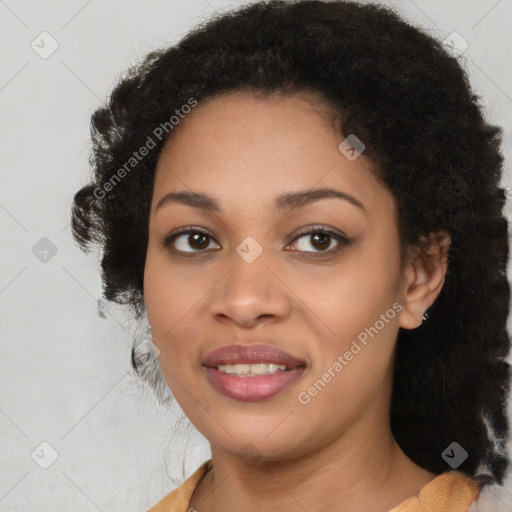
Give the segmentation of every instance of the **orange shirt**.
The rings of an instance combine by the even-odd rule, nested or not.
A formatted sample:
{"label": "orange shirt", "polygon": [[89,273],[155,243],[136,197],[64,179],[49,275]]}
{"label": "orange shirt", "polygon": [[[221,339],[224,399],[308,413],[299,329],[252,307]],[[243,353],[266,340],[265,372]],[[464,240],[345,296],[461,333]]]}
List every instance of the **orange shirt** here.
{"label": "orange shirt", "polygon": [[[459,471],[451,470],[439,475],[422,487],[417,495],[406,500],[387,512],[466,512],[472,501],[476,499],[480,490],[480,484],[474,479],[467,477]],[[179,486],[146,512],[189,512],[189,503],[196,486],[211,467],[212,463],[210,458],[205,462],[187,479]]]}

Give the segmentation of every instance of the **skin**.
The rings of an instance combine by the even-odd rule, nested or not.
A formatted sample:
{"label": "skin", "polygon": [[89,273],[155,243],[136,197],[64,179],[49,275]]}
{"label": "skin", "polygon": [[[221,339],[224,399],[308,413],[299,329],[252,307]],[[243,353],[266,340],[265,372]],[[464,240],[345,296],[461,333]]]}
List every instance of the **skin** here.
{"label": "skin", "polygon": [[[320,97],[312,93],[260,97],[236,91],[202,102],[181,122],[160,155],[155,176],[144,278],[145,305],[154,343],[160,348],[159,364],[172,393],[192,423],[211,443],[213,468],[200,482],[189,505],[200,512],[262,511],[339,511],[342,503],[344,512],[384,512],[404,501],[437,476],[413,463],[402,451],[392,436],[389,421],[394,346],[399,327],[412,330],[420,325],[423,313],[434,302],[444,283],[449,235],[440,233],[433,239],[428,257],[411,250],[403,272],[400,268],[397,206],[393,195],[378,182],[364,153],[352,162],[337,147],[343,139]],[[202,362],[207,353],[237,340],[264,341],[306,361],[307,369],[295,384],[270,399],[251,403],[234,400],[216,391],[207,379]],[[396,302],[403,307],[306,406],[296,399],[347,351],[358,334],[374,324]],[[275,211],[271,202],[280,194],[330,186],[356,197],[367,211],[339,198],[324,199],[293,210]],[[194,191],[216,198],[223,212],[208,212],[184,204],[170,203],[156,211],[156,203],[170,191]],[[176,229],[189,226],[200,227],[211,235],[195,242],[185,233],[166,248],[161,241]],[[254,238],[264,251],[251,264],[242,259],[235,250],[248,235]],[[307,234],[297,239],[300,229],[320,226],[348,237],[348,244],[329,238],[319,241]],[[338,246],[340,251],[323,258],[316,256]],[[240,450],[254,454],[252,460],[239,456]]]}

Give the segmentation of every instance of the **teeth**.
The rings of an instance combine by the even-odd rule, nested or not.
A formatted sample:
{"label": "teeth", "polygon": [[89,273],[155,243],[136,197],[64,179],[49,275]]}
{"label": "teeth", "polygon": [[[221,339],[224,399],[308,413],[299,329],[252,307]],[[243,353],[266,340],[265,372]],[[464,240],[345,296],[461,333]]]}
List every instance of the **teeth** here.
{"label": "teeth", "polygon": [[270,374],[274,374],[280,371],[285,371],[287,366],[283,365],[261,363],[257,363],[255,364],[235,364],[219,365],[217,368],[218,370],[228,374],[234,374],[238,376],[253,376]]}

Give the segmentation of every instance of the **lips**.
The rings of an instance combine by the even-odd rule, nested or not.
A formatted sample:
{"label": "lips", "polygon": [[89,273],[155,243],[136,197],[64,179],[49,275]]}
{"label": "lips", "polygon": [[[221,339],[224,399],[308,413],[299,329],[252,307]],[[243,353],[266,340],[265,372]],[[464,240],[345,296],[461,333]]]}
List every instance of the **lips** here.
{"label": "lips", "polygon": [[[306,368],[306,362],[270,345],[245,345],[235,344],[228,346],[222,347],[208,354],[203,362],[203,366],[209,381],[216,390],[226,396],[237,401],[252,402],[264,401],[279,394],[291,386],[300,379]],[[217,369],[218,366],[225,365],[254,364],[258,363],[274,364],[286,366],[286,370],[275,373],[256,376],[239,376],[225,373]]]}
{"label": "lips", "polygon": [[253,364],[262,363],[284,365],[289,369],[294,369],[306,366],[304,361],[295,357],[288,353],[274,347],[262,344],[256,345],[248,345],[232,344],[234,345],[225,346],[215,350],[206,356],[202,364],[208,368],[215,368],[221,365],[232,364]]}
{"label": "lips", "polygon": [[269,399],[279,394],[291,386],[301,377],[305,370],[305,367],[300,367],[270,375],[264,375],[253,377],[239,377],[232,375],[226,374],[214,368],[204,367],[208,379],[212,386],[220,393],[234,400],[246,402],[256,402]]}

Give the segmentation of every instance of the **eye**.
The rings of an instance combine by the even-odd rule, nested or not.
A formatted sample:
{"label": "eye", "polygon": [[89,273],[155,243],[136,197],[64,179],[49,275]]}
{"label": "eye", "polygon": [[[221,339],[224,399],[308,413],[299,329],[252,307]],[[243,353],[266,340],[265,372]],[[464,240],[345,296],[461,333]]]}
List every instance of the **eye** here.
{"label": "eye", "polygon": [[[292,242],[298,242],[299,249],[293,249],[293,252],[301,252],[312,253],[319,257],[331,255],[339,251],[343,246],[348,244],[349,240],[343,234],[328,230],[321,226],[316,226],[299,234]],[[208,249],[212,249],[211,244],[214,239],[208,232],[198,228],[190,227],[180,229],[166,237],[163,241],[164,248],[172,244],[177,252],[188,253],[196,253],[203,252]],[[308,249],[308,245],[314,249],[312,250]],[[212,247],[217,249],[221,246],[217,245],[217,247]],[[306,241],[309,236],[310,242]]]}
{"label": "eye", "polygon": [[[187,228],[183,228],[171,234],[164,239],[163,244],[166,247],[172,244],[180,252],[187,252],[191,253],[204,251],[206,249],[210,248],[208,242],[214,239],[207,232],[196,228],[189,227]],[[177,241],[177,243],[173,242]]]}
{"label": "eye", "polygon": [[[331,255],[339,251],[343,246],[348,244],[348,239],[342,234],[327,230],[322,227],[316,227],[303,232],[299,236],[295,238],[294,242],[298,242],[299,252],[306,252],[319,253],[320,258],[324,255]],[[308,245],[313,247],[313,250],[308,249]]]}

